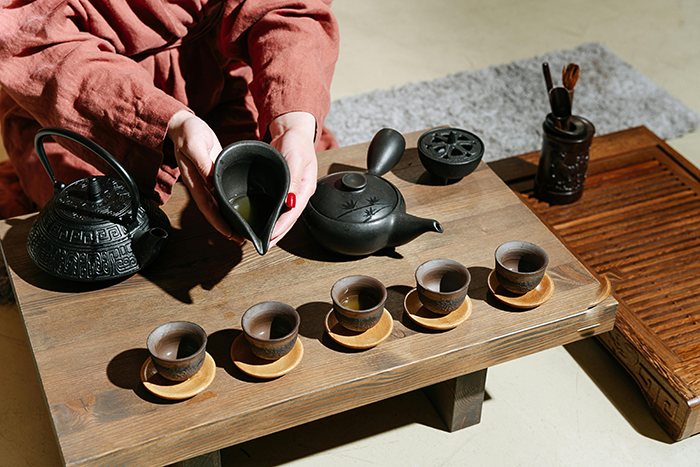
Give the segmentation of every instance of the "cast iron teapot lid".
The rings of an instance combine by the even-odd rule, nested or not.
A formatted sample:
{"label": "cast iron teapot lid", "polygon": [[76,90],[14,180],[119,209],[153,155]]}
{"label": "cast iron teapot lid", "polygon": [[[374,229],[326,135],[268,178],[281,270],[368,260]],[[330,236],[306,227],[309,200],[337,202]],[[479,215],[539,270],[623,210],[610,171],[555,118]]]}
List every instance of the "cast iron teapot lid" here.
{"label": "cast iron teapot lid", "polygon": [[[93,281],[119,278],[136,272],[153,261],[164,245],[170,226],[167,216],[151,201],[141,202],[138,190],[133,180],[126,171],[109,153],[92,141],[74,132],[59,128],[45,128],[38,131],[34,141],[37,154],[54,186],[54,196],[42,209],[28,233],[27,247],[30,257],[42,270],[61,278],[82,281]],[[43,146],[43,138],[48,136],[59,136],[67,138],[88,148],[111,166],[120,177],[94,176],[78,180],[68,185],[55,179]]]}

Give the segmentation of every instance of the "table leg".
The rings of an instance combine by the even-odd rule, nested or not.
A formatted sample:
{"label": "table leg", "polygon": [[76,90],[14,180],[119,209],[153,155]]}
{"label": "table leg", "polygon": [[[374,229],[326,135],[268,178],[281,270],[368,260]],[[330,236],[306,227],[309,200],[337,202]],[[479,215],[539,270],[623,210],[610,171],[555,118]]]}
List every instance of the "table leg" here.
{"label": "table leg", "polygon": [[482,408],[484,397],[487,368],[479,371],[449,380],[424,388],[425,393],[447,426],[448,431],[452,432],[462,428],[474,425],[480,422]]}
{"label": "table leg", "polygon": [[170,467],[221,467],[221,462],[220,451],[216,451],[203,455],[193,458],[171,465]]}

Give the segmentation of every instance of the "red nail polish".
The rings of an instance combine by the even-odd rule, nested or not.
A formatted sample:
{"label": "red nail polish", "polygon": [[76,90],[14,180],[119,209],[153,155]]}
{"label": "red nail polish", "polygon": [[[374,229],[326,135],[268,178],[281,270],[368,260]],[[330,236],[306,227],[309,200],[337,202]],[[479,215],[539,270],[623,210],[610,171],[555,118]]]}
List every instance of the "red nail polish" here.
{"label": "red nail polish", "polygon": [[285,204],[288,208],[293,209],[296,205],[296,195],[293,193],[288,193]]}

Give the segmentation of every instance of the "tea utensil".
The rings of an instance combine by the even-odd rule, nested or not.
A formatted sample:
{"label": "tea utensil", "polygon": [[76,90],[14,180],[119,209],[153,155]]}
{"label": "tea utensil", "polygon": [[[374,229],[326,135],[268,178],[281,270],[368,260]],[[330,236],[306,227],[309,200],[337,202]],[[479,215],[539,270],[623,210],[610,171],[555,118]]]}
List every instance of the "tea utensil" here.
{"label": "tea utensil", "polygon": [[579,78],[580,72],[580,67],[576,64],[570,63],[562,70],[562,80],[564,88],[568,90],[570,97],[570,101],[573,101],[574,88]]}
{"label": "tea utensil", "polygon": [[555,87],[550,92],[550,98],[552,109],[552,114],[558,127],[564,130],[568,130],[568,122],[571,115],[571,102],[569,92],[566,88],[560,87]]}
{"label": "tea utensil", "polygon": [[545,61],[542,65],[547,91],[548,93],[552,90],[553,86],[552,78],[551,75],[548,63]]}

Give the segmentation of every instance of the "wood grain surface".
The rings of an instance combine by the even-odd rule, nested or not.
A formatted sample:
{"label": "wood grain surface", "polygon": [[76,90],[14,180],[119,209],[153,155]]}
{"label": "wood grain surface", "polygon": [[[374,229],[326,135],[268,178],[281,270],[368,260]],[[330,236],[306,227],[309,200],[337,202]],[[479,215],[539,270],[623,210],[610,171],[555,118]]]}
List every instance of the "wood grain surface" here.
{"label": "wood grain surface", "polygon": [[[282,242],[261,258],[249,243],[241,248],[218,235],[205,221],[181,184],[164,208],[174,226],[170,241],[160,257],[149,268],[129,278],[105,284],[78,284],[55,279],[38,269],[26,254],[26,237],[35,215],[0,221],[0,239],[65,463],[71,466],[166,465],[339,412],[481,370],[506,361],[612,329],[618,302],[612,297],[588,310],[600,283],[560,241],[484,163],[464,180],[444,186],[435,184],[419,163],[416,146],[420,132],[407,135],[407,151],[398,166],[385,176],[404,193],[408,213],[441,221],[445,233],[427,233],[407,245],[361,258],[348,258],[321,250],[298,224]],[[148,355],[145,346],[147,335],[157,326],[171,320],[189,320],[202,326],[209,335],[208,350],[217,364],[216,377],[207,390],[190,399],[177,402],[161,400],[142,387],[138,372]],[[234,366],[228,352],[240,331],[240,318],[247,308],[262,301],[281,301],[298,309],[302,319],[299,335],[304,347],[304,357],[298,367],[280,378],[262,381],[246,375]],[[335,281],[350,274],[366,274],[381,280],[390,291],[386,306],[394,321],[393,333],[381,345],[361,352],[347,349],[332,341],[325,333],[323,319],[331,308],[330,289]],[[403,315],[403,298],[414,286],[415,267],[433,258],[452,258],[469,267],[472,278],[469,294],[474,307],[466,323],[446,332],[427,331]],[[525,311],[508,308],[489,295],[486,279],[493,266],[493,252],[502,242],[522,239],[538,244],[550,254],[549,273],[556,285],[554,297],[540,307]],[[352,167],[364,169],[368,143],[319,154],[320,174]]]}
{"label": "wood grain surface", "polygon": [[614,331],[600,336],[601,341],[629,371],[641,388],[656,418],[674,439],[683,439],[700,431],[700,302],[698,265],[700,261],[700,172],[689,162],[646,128],[637,128],[594,139],[584,194],[580,201],[569,206],[550,206],[532,197],[532,189],[539,153],[531,153],[491,167],[516,190],[521,193],[522,198],[570,247],[590,268],[610,279],[620,304]]}

